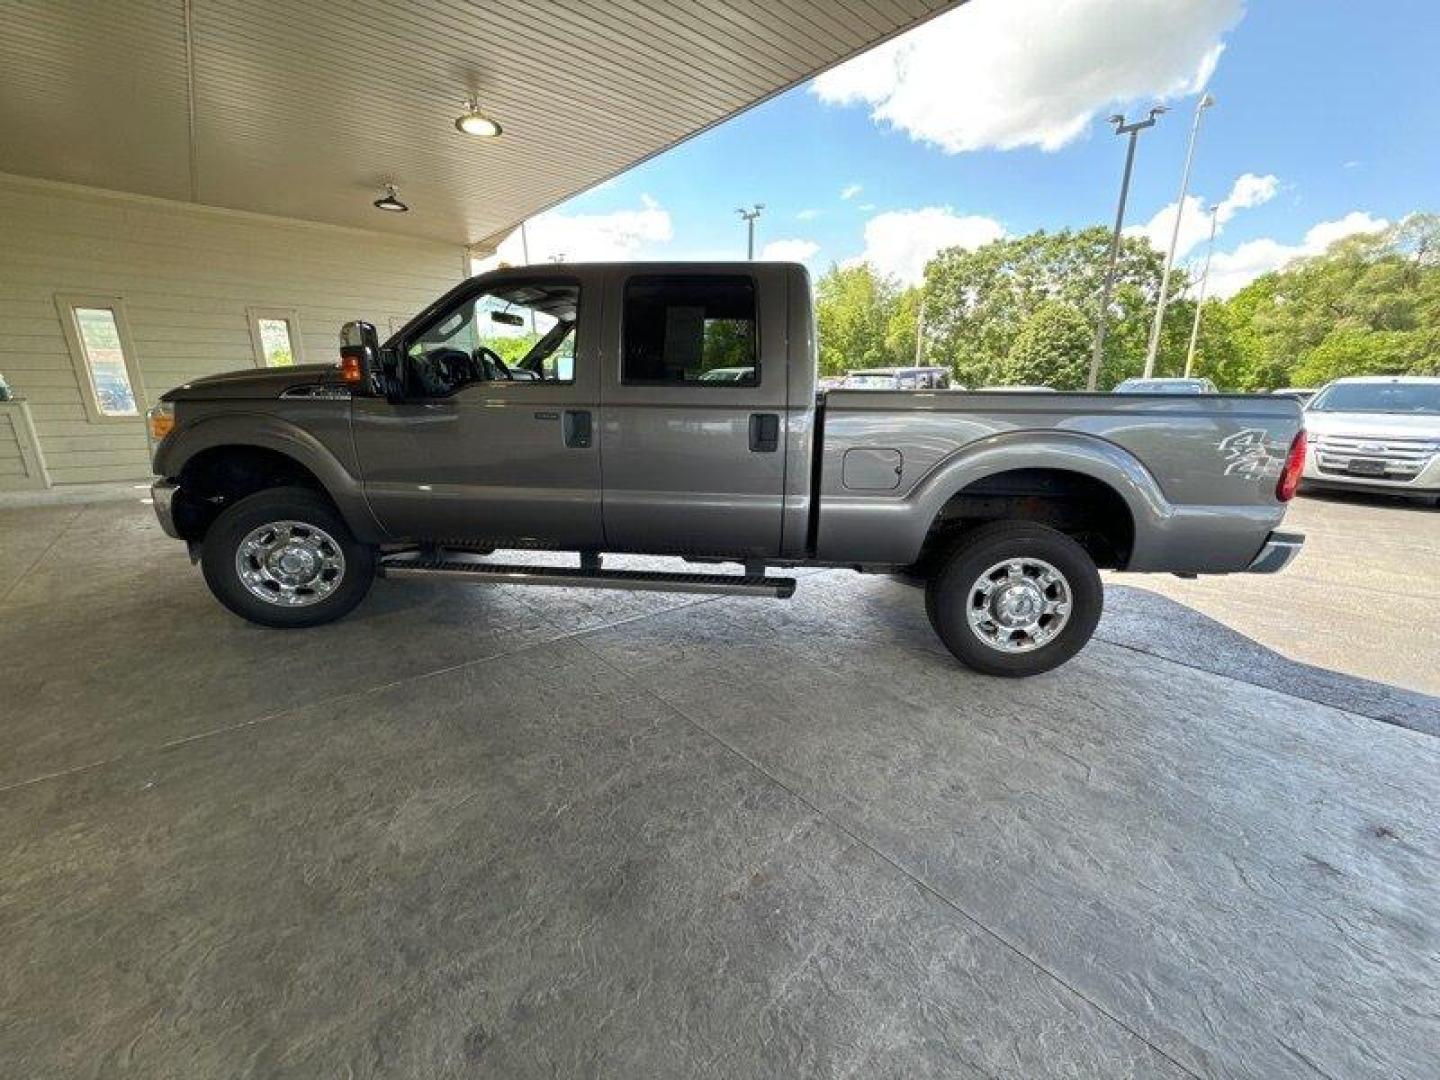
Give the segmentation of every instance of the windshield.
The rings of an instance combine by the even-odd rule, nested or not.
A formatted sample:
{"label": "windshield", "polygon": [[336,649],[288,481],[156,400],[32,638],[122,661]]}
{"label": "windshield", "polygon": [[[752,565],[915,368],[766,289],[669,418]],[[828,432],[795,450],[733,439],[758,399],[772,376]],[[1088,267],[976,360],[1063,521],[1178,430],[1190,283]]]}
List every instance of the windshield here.
{"label": "windshield", "polygon": [[1314,398],[1308,407],[1311,412],[1353,412],[1440,415],[1440,381],[1432,383],[1347,383],[1333,384]]}

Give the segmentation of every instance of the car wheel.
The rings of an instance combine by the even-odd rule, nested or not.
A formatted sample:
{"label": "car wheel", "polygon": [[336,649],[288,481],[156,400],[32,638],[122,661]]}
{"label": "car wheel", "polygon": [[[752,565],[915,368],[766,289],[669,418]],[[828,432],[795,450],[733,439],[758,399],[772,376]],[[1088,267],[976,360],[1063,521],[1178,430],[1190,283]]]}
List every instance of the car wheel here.
{"label": "car wheel", "polygon": [[1103,608],[1103,588],[1095,563],[1083,547],[1066,535],[1048,527],[1024,522],[995,522],[969,531],[958,540],[926,585],[926,607],[933,629],[956,658],[977,671],[998,676],[1023,677],[1051,670],[1074,656],[1091,638]]}
{"label": "car wheel", "polygon": [[214,596],[231,611],[252,622],[271,627],[307,627],[330,622],[348,613],[366,596],[375,575],[374,549],[355,540],[331,502],[313,490],[296,487],[267,489],[236,502],[217,518],[204,539],[201,561],[205,579]]}

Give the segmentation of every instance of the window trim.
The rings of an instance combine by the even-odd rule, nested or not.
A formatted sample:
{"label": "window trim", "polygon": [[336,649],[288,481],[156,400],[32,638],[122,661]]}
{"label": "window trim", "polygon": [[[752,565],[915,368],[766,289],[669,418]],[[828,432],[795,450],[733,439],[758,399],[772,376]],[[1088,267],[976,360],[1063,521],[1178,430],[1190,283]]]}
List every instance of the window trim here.
{"label": "window trim", "polygon": [[[747,390],[759,389],[763,385],[764,371],[762,359],[760,288],[754,274],[742,273],[666,274],[662,273],[641,273],[625,276],[620,293],[620,314],[618,372],[620,384],[626,386],[681,389],[702,387],[712,389]],[[637,379],[626,376],[625,361],[628,295],[632,285],[656,285],[679,284],[723,285],[746,282],[751,290],[752,306],[751,319],[755,377],[753,382],[737,382],[703,379],[676,381],[661,379]]]}
{"label": "window trim", "polygon": [[[143,423],[149,407],[123,297],[115,295],[56,293],[54,299],[88,422],[98,424],[120,424]],[[78,325],[77,309],[109,309],[114,319],[127,375],[137,411],[134,416],[114,416],[105,414],[100,407],[93,376]]]}
{"label": "window trim", "polygon": [[296,309],[251,306],[246,308],[246,312],[256,367],[265,370],[270,370],[265,358],[264,345],[259,326],[260,319],[287,322],[294,367],[305,363],[303,341]]}

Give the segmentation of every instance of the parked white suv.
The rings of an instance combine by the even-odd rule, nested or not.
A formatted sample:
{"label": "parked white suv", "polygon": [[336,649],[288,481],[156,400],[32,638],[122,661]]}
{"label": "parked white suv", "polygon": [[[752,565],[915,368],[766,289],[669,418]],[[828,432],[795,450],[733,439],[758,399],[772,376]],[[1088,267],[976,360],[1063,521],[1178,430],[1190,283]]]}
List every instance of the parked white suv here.
{"label": "parked white suv", "polygon": [[1303,474],[1302,489],[1354,490],[1412,495],[1431,500],[1440,495],[1440,377],[1398,376],[1341,378],[1325,386],[1305,408],[1305,425],[1310,437]]}

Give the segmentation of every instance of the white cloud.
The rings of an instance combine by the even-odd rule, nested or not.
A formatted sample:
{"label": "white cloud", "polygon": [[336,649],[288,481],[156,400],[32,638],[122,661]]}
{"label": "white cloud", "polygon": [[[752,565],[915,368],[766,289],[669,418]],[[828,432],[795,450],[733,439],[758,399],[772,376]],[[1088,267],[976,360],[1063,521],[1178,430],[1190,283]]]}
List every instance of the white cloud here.
{"label": "white cloud", "polygon": [[864,228],[865,249],[858,261],[867,261],[883,273],[897,278],[907,285],[917,283],[922,279],[925,263],[939,250],[950,247],[976,248],[1005,236],[1005,229],[994,219],[977,215],[956,215],[950,207],[928,207],[917,210],[884,212],[869,220]]}
{"label": "white cloud", "polygon": [[1113,106],[1196,92],[1208,82],[1223,49],[1221,38],[1242,16],[1242,0],[988,0],[964,5],[817,77],[810,88],[824,103],[871,106],[871,116],[950,153],[1031,146],[1054,151],[1080,136],[1101,111]]}
{"label": "white cloud", "polygon": [[804,221],[813,220],[821,215],[822,211],[814,208],[808,208],[800,210],[796,215],[796,219]]}
{"label": "white cloud", "polygon": [[[1279,181],[1273,174],[1261,176],[1246,172],[1236,179],[1228,196],[1216,205],[1217,235],[1223,233],[1224,227],[1239,210],[1256,207],[1273,199],[1279,189]],[[1209,237],[1210,215],[1202,196],[1190,195],[1186,199],[1176,250],[1176,259],[1182,258]],[[1160,210],[1145,225],[1126,228],[1126,235],[1147,237],[1155,248],[1162,253],[1167,250],[1174,225],[1177,204],[1172,202]]]}
{"label": "white cloud", "polygon": [[[670,213],[649,195],[641,195],[641,209],[624,210],[603,214],[583,214],[545,213],[526,223],[529,259],[532,264],[544,263],[561,255],[568,262],[629,260],[652,254],[654,246],[668,243],[674,237]],[[525,263],[525,249],[519,229],[498,246],[499,261],[516,265]]]}
{"label": "white cloud", "polygon": [[858,204],[857,209],[861,211],[868,212],[876,209],[876,204],[872,202],[868,202],[866,203]]}
{"label": "white cloud", "polygon": [[769,261],[808,262],[819,250],[819,245],[815,242],[803,239],[780,239],[765,244],[760,253],[760,259]]}
{"label": "white cloud", "polygon": [[1334,242],[1351,235],[1381,231],[1390,224],[1387,220],[1362,211],[1353,211],[1339,219],[1319,223],[1308,230],[1300,244],[1287,245],[1268,238],[1245,242],[1230,252],[1216,252],[1212,261],[1208,286],[1209,295],[1224,298],[1232,295],[1261,275],[1279,269],[1295,259],[1321,254]]}
{"label": "white cloud", "polygon": [[840,192],[840,198],[843,200],[849,200],[861,193],[863,189],[863,185],[856,183],[851,183],[844,186]]}

